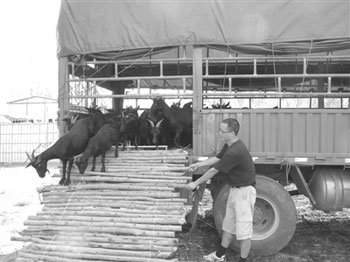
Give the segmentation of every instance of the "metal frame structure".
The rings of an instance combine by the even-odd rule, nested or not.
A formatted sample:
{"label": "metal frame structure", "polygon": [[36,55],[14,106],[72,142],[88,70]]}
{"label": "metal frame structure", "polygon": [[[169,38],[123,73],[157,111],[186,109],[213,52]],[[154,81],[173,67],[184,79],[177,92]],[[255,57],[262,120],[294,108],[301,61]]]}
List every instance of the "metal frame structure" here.
{"label": "metal frame structure", "polygon": [[[79,62],[71,61],[68,57],[60,58],[59,67],[59,105],[61,119],[68,114],[70,101],[82,99],[100,99],[104,98],[117,99],[149,99],[159,96],[169,99],[182,98],[193,99],[193,126],[194,154],[202,153],[198,146],[201,142],[199,137],[202,118],[202,113],[214,112],[213,109],[203,109],[203,100],[208,99],[219,99],[220,103],[224,99],[251,98],[307,98],[311,99],[338,98],[345,104],[350,95],[350,54],[340,55],[335,54],[317,55],[311,54],[290,56],[250,56],[228,53],[218,53],[222,56],[210,57],[211,49],[195,46],[191,48],[191,57],[186,56],[186,47],[183,47],[182,57],[179,51],[176,58],[143,57],[139,59],[115,60],[99,60],[95,58]],[[106,95],[92,94],[91,90],[72,92],[72,87],[76,82],[86,81],[88,89],[107,84],[120,83],[115,89],[119,88],[124,91]],[[176,94],[163,93],[159,92],[160,87],[164,89],[170,88],[179,90]],[[136,94],[124,94],[125,88],[132,88],[136,90]],[[140,91],[144,87],[149,88],[149,93],[145,94]],[[312,78],[317,80],[317,86],[310,85]],[[262,81],[263,85],[257,86],[253,81]]]}

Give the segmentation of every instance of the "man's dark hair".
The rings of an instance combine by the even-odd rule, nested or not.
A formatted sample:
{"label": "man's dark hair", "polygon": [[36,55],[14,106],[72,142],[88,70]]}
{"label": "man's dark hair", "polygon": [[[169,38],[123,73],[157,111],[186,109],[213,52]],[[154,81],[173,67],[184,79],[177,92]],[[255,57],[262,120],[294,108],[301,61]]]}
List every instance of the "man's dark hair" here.
{"label": "man's dark hair", "polygon": [[229,130],[227,131],[232,131],[237,135],[240,129],[240,125],[238,121],[236,119],[232,118],[227,118],[222,121],[222,123],[226,123],[228,127]]}

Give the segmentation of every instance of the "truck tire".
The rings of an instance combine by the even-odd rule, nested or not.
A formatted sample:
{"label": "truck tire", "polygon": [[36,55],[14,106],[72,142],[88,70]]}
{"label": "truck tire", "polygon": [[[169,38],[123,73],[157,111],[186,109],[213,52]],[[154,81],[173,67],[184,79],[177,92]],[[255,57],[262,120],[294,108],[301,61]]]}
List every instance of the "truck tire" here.
{"label": "truck tire", "polygon": [[[286,246],[293,236],[296,228],[296,210],[295,205],[288,192],[278,183],[270,178],[257,175],[256,180],[257,197],[256,200],[254,214],[254,224],[252,241],[251,256],[266,256],[274,254]],[[226,204],[230,186],[224,185],[213,202],[214,220],[215,226],[220,236],[222,235],[222,224],[225,213]],[[230,247],[239,253],[239,242],[235,239]]]}

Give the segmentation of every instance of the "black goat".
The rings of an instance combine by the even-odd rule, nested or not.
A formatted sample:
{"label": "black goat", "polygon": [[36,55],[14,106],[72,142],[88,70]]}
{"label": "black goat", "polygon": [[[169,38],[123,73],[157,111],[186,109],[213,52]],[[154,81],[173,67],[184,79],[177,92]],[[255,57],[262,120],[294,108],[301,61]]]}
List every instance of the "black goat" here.
{"label": "black goat", "polygon": [[138,119],[140,123],[139,132],[139,134],[138,139],[139,137],[138,145],[151,145],[152,137],[151,131],[152,127],[149,121],[149,110],[145,110],[140,116]]}
{"label": "black goat", "polygon": [[[26,166],[33,166],[41,178],[45,177],[47,169],[47,162],[52,159],[60,159],[62,162],[62,177],[58,184],[67,186],[71,183],[70,178],[71,169],[73,164],[73,157],[82,153],[83,153],[87,146],[90,138],[94,136],[103,125],[110,122],[114,115],[102,114],[97,114],[81,119],[76,122],[68,133],[57,140],[55,144],[37,156],[34,156],[34,150],[31,156],[27,153],[30,163]],[[68,163],[68,169],[67,166],[67,161]]]}
{"label": "black goat", "polygon": [[[27,152],[30,163],[25,167],[32,166],[36,169],[38,174],[41,178],[45,177],[47,169],[47,162],[52,159],[61,159],[63,167],[62,176],[61,180],[59,182],[60,185],[64,185],[66,186],[70,184],[70,174],[73,162],[73,157],[84,152],[90,138],[93,134],[94,127],[91,118],[89,117],[77,121],[76,123],[68,133],[57,140],[54,145],[49,148],[40,154],[34,157],[34,150],[31,157]],[[68,163],[68,169],[67,166],[67,161]]]}
{"label": "black goat", "polygon": [[228,102],[223,104],[217,103],[212,105],[212,108],[215,109],[229,109],[231,108],[230,103],[230,102]]}
{"label": "black goat", "polygon": [[120,134],[123,145],[122,150],[125,150],[127,140],[133,141],[135,146],[135,149],[138,150],[139,133],[140,127],[140,122],[138,118],[138,114],[134,112],[127,110],[123,112],[121,120]]}
{"label": "black goat", "polygon": [[95,171],[96,164],[96,160],[97,156],[101,155],[101,161],[102,165],[101,172],[105,172],[105,157],[106,151],[110,149],[112,145],[116,145],[116,149],[115,154],[116,158],[118,155],[118,143],[120,124],[120,118],[117,122],[117,120],[112,123],[105,124],[96,134],[96,135],[91,138],[83,154],[75,160],[75,164],[76,164],[78,168],[80,173],[83,174],[88,166],[88,159],[93,155],[93,163],[91,171]]}
{"label": "black goat", "polygon": [[190,143],[192,143],[192,108],[188,107],[184,108],[172,109],[165,103],[163,99],[158,98],[153,100],[153,103],[150,109],[151,115],[156,118],[162,114],[164,117],[176,131],[175,137],[174,138],[174,142],[176,147],[181,147],[181,136],[186,133],[187,134],[191,134]]}
{"label": "black goat", "polygon": [[154,124],[152,120],[148,120],[151,126],[152,142],[152,144],[156,145],[157,150],[158,148],[159,142],[166,141],[166,142],[167,145],[166,136],[165,132],[161,132],[165,130],[163,129],[162,131],[161,126],[161,125],[164,120],[165,119],[163,119]]}

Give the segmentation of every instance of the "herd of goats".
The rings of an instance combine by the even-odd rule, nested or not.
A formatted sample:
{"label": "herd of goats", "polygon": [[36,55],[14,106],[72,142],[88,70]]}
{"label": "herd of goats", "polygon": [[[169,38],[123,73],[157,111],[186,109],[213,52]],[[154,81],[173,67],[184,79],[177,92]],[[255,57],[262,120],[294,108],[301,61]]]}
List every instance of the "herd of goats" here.
{"label": "herd of goats", "polygon": [[67,125],[68,133],[61,137],[49,148],[37,156],[34,155],[34,149],[31,155],[26,152],[29,162],[28,166],[34,167],[41,178],[45,177],[47,170],[47,161],[54,159],[60,159],[62,162],[62,177],[58,184],[67,186],[71,183],[70,178],[71,170],[74,162],[82,175],[88,166],[88,159],[93,156],[92,171],[95,171],[96,157],[101,155],[101,161],[102,165],[101,172],[105,172],[105,153],[115,144],[115,157],[118,157],[118,147],[121,142],[123,146],[124,151],[127,141],[131,141],[137,150],[138,145],[167,145],[170,147],[187,147],[192,145],[192,102],[188,103],[181,107],[179,103],[168,106],[162,98],[153,99],[153,103],[150,109],[146,110],[139,116],[137,108],[128,107],[120,114],[112,113],[104,113],[95,110],[87,115],[80,114],[64,119]]}

